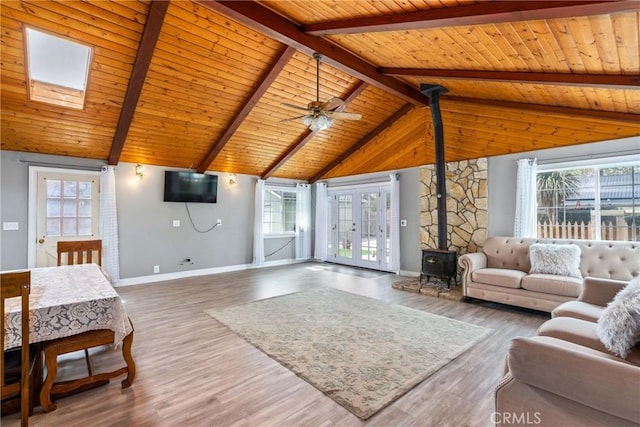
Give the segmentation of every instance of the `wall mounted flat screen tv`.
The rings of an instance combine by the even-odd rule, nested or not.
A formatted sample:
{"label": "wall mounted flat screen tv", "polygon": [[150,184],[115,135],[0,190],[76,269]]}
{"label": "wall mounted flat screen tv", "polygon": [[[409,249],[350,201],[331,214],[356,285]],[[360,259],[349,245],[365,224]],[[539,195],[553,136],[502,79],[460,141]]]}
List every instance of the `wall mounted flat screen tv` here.
{"label": "wall mounted flat screen tv", "polygon": [[165,171],[164,202],[184,202],[207,203],[217,203],[217,193],[218,175],[201,174],[190,172],[169,171]]}

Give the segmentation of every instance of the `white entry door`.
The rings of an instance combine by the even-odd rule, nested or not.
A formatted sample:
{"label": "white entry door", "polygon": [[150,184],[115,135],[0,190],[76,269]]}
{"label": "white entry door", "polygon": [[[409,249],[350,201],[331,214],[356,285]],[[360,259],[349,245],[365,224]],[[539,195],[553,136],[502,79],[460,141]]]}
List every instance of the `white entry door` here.
{"label": "white entry door", "polygon": [[342,264],[388,271],[390,260],[390,194],[389,190],[381,188],[342,190],[329,192],[330,204],[331,232],[328,250],[328,259]]}
{"label": "white entry door", "polygon": [[99,239],[99,174],[90,172],[76,173],[69,173],[41,170],[36,173],[36,183],[37,187],[36,200],[36,233],[35,255],[36,267],[57,266],[57,241]]}

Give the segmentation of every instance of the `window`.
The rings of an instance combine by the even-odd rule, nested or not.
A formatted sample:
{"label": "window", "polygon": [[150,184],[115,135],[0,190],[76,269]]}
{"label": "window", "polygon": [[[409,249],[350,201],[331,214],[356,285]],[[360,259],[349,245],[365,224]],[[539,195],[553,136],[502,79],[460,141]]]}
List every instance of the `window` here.
{"label": "window", "polygon": [[553,167],[539,167],[537,175],[537,235],[541,238],[550,238],[633,241],[640,240],[640,168],[638,160],[629,162],[615,161],[601,163],[596,165]]}
{"label": "window", "polygon": [[84,105],[85,94],[92,51],[90,47],[27,27],[25,31],[29,99],[72,108],[82,109]]}
{"label": "window", "polygon": [[295,234],[296,209],[296,194],[295,190],[289,191],[276,189],[265,187],[264,205],[263,228],[265,235],[282,234]]}
{"label": "window", "polygon": [[93,230],[92,207],[92,182],[59,180],[46,180],[46,236],[87,236],[92,235]]}

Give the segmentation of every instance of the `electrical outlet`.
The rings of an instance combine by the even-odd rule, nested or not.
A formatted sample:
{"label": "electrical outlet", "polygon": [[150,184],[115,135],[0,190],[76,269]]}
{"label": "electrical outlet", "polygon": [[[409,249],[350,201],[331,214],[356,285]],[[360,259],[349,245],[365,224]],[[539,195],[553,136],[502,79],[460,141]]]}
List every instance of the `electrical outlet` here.
{"label": "electrical outlet", "polygon": [[160,272],[159,265],[155,265],[153,268],[153,272],[155,273],[159,273]]}
{"label": "electrical outlet", "polygon": [[217,219],[216,226],[220,226],[222,225],[222,221],[221,219]]}
{"label": "electrical outlet", "polygon": [[174,228],[175,227],[180,227],[180,220],[173,220],[172,224]]}

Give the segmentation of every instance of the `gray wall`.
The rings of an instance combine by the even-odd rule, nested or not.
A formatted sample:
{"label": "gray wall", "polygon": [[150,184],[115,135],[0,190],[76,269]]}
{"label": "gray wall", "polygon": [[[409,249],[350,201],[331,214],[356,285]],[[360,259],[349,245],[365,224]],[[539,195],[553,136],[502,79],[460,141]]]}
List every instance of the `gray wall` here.
{"label": "gray wall", "polygon": [[[255,177],[238,174],[236,186],[229,186],[227,173],[219,173],[218,204],[188,204],[195,225],[200,229],[208,229],[218,219],[222,219],[222,225],[207,233],[199,233],[191,226],[184,203],[163,203],[163,181],[165,168],[145,165],[143,180],[136,180],[134,164],[120,163],[115,169],[118,217],[121,278],[153,275],[153,265],[160,265],[160,273],[168,273],[226,266],[244,265],[252,262],[253,208]],[[92,167],[97,170],[104,162],[67,157],[0,151],[0,222],[19,222],[21,228],[17,231],[2,231],[0,262],[0,270],[27,268],[28,176],[29,163],[54,167]],[[291,244],[267,260],[272,261],[294,258],[295,245]],[[265,239],[265,253],[269,253],[286,243],[287,239]],[[179,265],[186,258],[190,258],[194,264]],[[172,222],[180,219],[180,227],[173,227]]]}
{"label": "gray wall", "polygon": [[574,160],[583,160],[626,155],[640,152],[640,137],[632,137],[623,139],[565,147],[528,152],[509,155],[492,157],[488,159],[488,204],[489,208],[488,223],[488,236],[513,236],[515,209],[516,169],[516,160],[523,158],[538,158],[538,164],[564,162]]}
{"label": "gray wall", "polygon": [[[153,265],[159,265],[161,273],[250,264],[252,260],[253,208],[255,177],[238,174],[236,186],[228,186],[227,174],[219,173],[219,200],[217,204],[190,204],[189,208],[196,226],[201,229],[209,228],[218,218],[222,220],[222,225],[205,234],[197,233],[190,224],[184,204],[162,202],[163,167],[145,166],[143,181],[135,180],[134,164],[121,163],[115,168],[119,222],[121,278],[153,275]],[[515,200],[516,159],[526,157],[537,157],[540,164],[579,158],[604,157],[640,152],[640,137],[489,158],[488,168],[489,202],[489,235],[512,235]],[[28,163],[19,163],[18,159],[55,165],[99,167],[103,162],[92,160],[24,153],[0,151],[0,222],[20,222],[19,231],[2,231],[0,249],[0,270],[27,268]],[[404,273],[420,272],[419,213],[420,183],[420,167],[400,170],[400,218],[407,220],[407,227],[400,227],[401,269]],[[295,245],[292,243],[266,261],[290,260],[295,258]],[[269,254],[286,243],[288,239],[265,239],[265,254]],[[379,179],[389,173],[383,173],[332,181],[346,183],[350,180]],[[180,220],[181,226],[176,228],[171,225],[174,219]],[[186,258],[190,258],[194,264],[179,265]]]}
{"label": "gray wall", "polygon": [[403,274],[408,272],[419,273],[421,269],[420,221],[420,168],[403,169],[399,172],[400,178],[400,218],[408,221],[406,227],[400,227],[400,267]]}
{"label": "gray wall", "polygon": [[[238,175],[235,186],[229,186],[227,173],[218,173],[218,200],[216,204],[200,203],[188,203],[194,226],[190,222],[185,203],[163,202],[164,167],[144,166],[144,179],[138,180],[135,176],[135,164],[120,163],[115,169],[118,212],[121,278],[144,276],[153,274],[153,266],[158,265],[161,273],[165,273],[252,263],[253,205],[255,178],[245,175]],[[204,233],[195,230],[205,231],[213,226],[218,218],[222,220],[222,225]],[[173,220],[180,220],[180,227],[173,227]],[[193,263],[180,265],[187,258]]]}
{"label": "gray wall", "polygon": [[[154,265],[160,266],[160,274],[209,268],[243,265],[252,263],[253,227],[253,208],[255,177],[238,174],[236,186],[229,186],[227,173],[219,173],[218,204],[188,204],[195,226],[204,231],[221,219],[222,225],[207,233],[199,233],[191,226],[184,203],[166,203],[162,201],[164,167],[144,166],[144,179],[138,180],[135,176],[135,164],[120,163],[115,169],[118,217],[121,279],[152,275]],[[2,231],[0,262],[0,270],[27,268],[28,182],[29,163],[44,163],[52,167],[91,167],[97,170],[105,162],[68,157],[0,151],[0,222],[20,222],[19,231]],[[400,171],[401,218],[408,221],[408,227],[401,227],[401,270],[419,272],[419,168]],[[265,261],[287,261],[295,258],[295,246],[293,241]],[[265,243],[265,254],[270,254],[287,243],[290,238],[266,238]],[[293,184],[286,180],[268,180],[274,184]],[[185,258],[190,258],[193,264],[180,265]],[[172,227],[173,220],[180,220],[180,227]]]}

